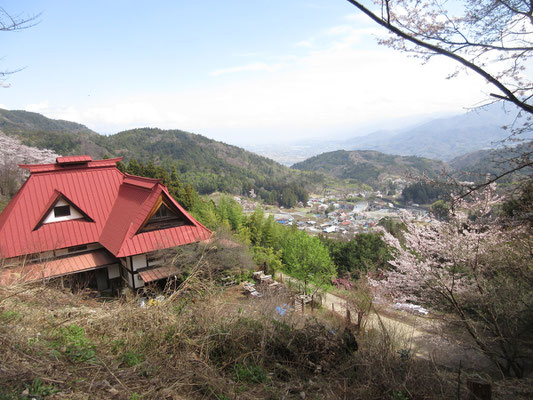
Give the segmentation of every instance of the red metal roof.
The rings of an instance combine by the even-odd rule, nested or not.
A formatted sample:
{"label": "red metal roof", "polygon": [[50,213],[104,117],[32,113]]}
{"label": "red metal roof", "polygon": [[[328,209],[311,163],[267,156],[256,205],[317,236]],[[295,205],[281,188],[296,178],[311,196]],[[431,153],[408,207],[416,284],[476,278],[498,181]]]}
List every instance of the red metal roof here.
{"label": "red metal roof", "polygon": [[[182,245],[210,238],[211,232],[188,214],[169,194],[165,186],[157,180],[122,174],[116,167],[116,163],[120,158],[115,159],[90,161],[82,164],[63,164],[21,165],[22,168],[29,169],[31,175],[0,216],[0,256],[7,258],[96,242],[100,243],[117,257],[146,253],[150,251]],[[136,234],[136,233],[162,192],[189,221],[189,225]],[[44,224],[34,230],[57,196],[59,192],[94,221],[81,219]]]}
{"label": "red metal roof", "polygon": [[4,269],[0,274],[0,285],[24,281],[32,281],[42,279],[47,279],[85,271],[96,269],[100,267],[112,264],[117,262],[116,258],[111,255],[107,250],[102,249],[86,253],[36,264],[29,264],[21,267]]}
{"label": "red metal roof", "polygon": [[147,283],[167,278],[171,276],[179,274],[179,269],[176,267],[171,265],[169,266],[164,266],[156,268],[145,270],[139,271],[139,274],[145,283]]}
{"label": "red metal roof", "polygon": [[92,159],[89,155],[83,155],[81,156],[73,156],[57,157],[56,159],[56,163],[61,164],[62,164],[85,163],[93,160]]}
{"label": "red metal roof", "polygon": [[[119,191],[115,204],[100,238],[100,243],[110,250],[116,257],[123,257],[187,244],[207,239],[211,236],[211,232],[187,213],[170,195],[164,185],[157,183],[150,192],[142,186],[122,185]],[[191,224],[182,226],[147,232],[137,233],[157,200],[162,193],[184,216]]]}

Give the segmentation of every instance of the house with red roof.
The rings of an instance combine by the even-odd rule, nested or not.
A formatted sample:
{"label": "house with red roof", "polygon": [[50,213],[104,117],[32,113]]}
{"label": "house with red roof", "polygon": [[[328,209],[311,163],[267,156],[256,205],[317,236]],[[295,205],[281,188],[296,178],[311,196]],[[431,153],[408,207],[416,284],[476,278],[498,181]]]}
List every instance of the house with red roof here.
{"label": "house with red roof", "polygon": [[97,288],[101,290],[116,286],[123,281],[131,288],[138,289],[151,282],[171,276],[177,272],[171,265],[161,265],[155,254],[160,250],[210,239],[211,232],[183,209],[159,180],[129,175],[121,172],[116,165],[121,159],[92,160],[90,156],[57,157],[54,164],[19,165],[29,172],[29,177],[0,215],[0,258],[4,260],[5,267],[0,271],[0,284],[21,280],[45,280],[78,274],[90,277]]}

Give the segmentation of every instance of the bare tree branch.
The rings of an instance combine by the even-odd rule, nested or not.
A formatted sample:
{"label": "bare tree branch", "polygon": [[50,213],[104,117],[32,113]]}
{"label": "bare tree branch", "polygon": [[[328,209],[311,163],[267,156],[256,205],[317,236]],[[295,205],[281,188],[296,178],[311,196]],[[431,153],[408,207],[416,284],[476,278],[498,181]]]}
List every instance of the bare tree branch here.
{"label": "bare tree branch", "polygon": [[[431,23],[422,21],[417,19],[413,20],[411,16],[404,17],[407,23],[402,23],[399,16],[390,9],[390,0],[382,0],[382,7],[385,6],[386,12],[381,18],[359,1],[355,0],[346,0],[353,5],[379,25],[385,28],[399,38],[413,44],[418,48],[427,51],[426,56],[437,55],[442,55],[454,60],[464,67],[481,76],[491,84],[498,88],[501,93],[492,96],[512,103],[521,109],[529,113],[533,113],[533,106],[516,93],[524,92],[522,87],[514,88],[508,83],[504,82],[501,78],[511,73],[517,74],[523,66],[516,64],[496,75],[489,72],[481,61],[476,64],[475,60],[487,51],[493,50],[509,52],[519,51],[506,57],[500,57],[501,61],[508,59],[520,59],[524,61],[531,56],[533,45],[529,42],[525,42],[526,46],[516,46],[498,45],[490,41],[490,33],[487,34],[486,40],[474,42],[467,39],[455,24],[455,20],[462,21],[459,19],[453,20],[444,13],[440,14],[449,20],[449,26],[437,23],[438,17],[431,14],[435,20]],[[459,53],[470,48],[479,48],[481,52],[470,59]],[[479,23],[475,28],[482,30],[486,22],[479,22],[483,19],[473,13],[468,17],[472,20],[472,24]],[[454,34],[465,38],[464,42],[459,42],[452,40]],[[498,32],[499,37],[504,36],[505,32]],[[509,9],[509,3],[502,4]],[[525,14],[529,17],[531,10]],[[507,21],[499,22],[504,25]],[[517,14],[524,15],[523,11]]]}

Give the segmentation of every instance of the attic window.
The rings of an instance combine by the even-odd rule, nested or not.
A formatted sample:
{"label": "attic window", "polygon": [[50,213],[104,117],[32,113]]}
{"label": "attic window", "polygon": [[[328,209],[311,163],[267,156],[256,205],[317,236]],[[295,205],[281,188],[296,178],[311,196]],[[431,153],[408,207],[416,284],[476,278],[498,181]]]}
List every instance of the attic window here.
{"label": "attic window", "polygon": [[174,210],[168,207],[165,202],[161,202],[159,207],[146,223],[139,231],[139,233],[147,232],[181,226],[185,225],[189,225],[192,223],[178,210]]}
{"label": "attic window", "polygon": [[58,206],[54,207],[54,217],[56,218],[69,216],[71,215],[70,206],[68,205],[61,205],[63,206]]}
{"label": "attic window", "polygon": [[39,229],[44,224],[67,221],[74,220],[84,220],[88,222],[93,222],[95,221],[91,218],[64,195],[59,192],[51,201],[52,205],[48,208],[33,230]]}
{"label": "attic window", "polygon": [[173,218],[173,213],[163,204],[156,212],[152,217],[151,219],[152,221],[159,220],[164,220],[166,219]]}

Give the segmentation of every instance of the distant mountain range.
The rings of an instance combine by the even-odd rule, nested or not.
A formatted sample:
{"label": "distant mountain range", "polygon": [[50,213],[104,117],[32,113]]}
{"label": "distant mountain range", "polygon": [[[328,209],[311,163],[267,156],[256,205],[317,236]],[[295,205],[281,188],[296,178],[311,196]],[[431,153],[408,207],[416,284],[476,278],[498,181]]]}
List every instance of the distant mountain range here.
{"label": "distant mountain range", "polygon": [[511,125],[516,116],[516,111],[505,112],[500,104],[494,104],[483,108],[471,111],[461,115],[433,120],[414,127],[396,132],[377,132],[361,137],[348,140],[344,143],[347,149],[364,149],[380,151],[389,154],[412,155],[447,161],[459,156],[478,150],[502,147],[502,141],[509,137],[510,132],[502,127]]}
{"label": "distant mountain range", "polygon": [[[288,165],[302,161],[312,156],[325,152],[337,150],[374,150],[388,154],[425,157],[445,161],[449,161],[456,157],[475,151],[501,147],[503,141],[509,136],[510,132],[502,127],[511,125],[516,117],[518,111],[508,106],[504,107],[498,103],[454,116],[434,119],[417,125],[397,130],[380,130],[361,136],[357,136],[347,139],[308,140],[301,143],[258,145],[248,147],[258,153],[272,158]],[[533,139],[533,134],[528,138]]]}

